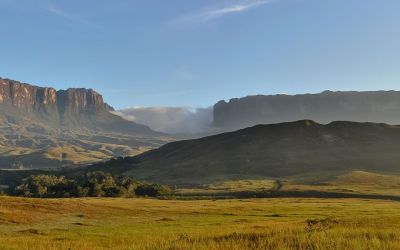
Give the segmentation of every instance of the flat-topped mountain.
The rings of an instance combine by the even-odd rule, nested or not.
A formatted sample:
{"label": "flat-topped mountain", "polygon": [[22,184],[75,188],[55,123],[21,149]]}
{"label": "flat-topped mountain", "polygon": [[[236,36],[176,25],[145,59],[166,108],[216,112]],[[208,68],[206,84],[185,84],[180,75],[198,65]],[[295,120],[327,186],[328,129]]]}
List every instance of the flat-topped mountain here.
{"label": "flat-topped mountain", "polygon": [[103,97],[98,93],[92,89],[76,88],[56,91],[55,89],[35,86],[8,79],[0,79],[0,110],[1,114],[0,119],[12,122],[14,117],[17,120],[24,118],[45,122],[46,125],[55,126],[61,125],[67,127],[74,127],[80,129],[90,126],[90,128],[118,131],[118,130],[142,133],[155,133],[145,126],[137,124],[133,122],[129,122],[111,113],[114,109],[103,101]]}
{"label": "flat-topped mountain", "polygon": [[91,89],[78,88],[63,90],[35,86],[8,79],[0,79],[0,168],[43,168],[73,165],[103,160],[116,156],[124,156],[133,155],[158,146],[172,139],[160,133],[153,131],[149,128],[124,119],[112,113],[114,109],[103,101],[103,96]]}
{"label": "flat-topped mountain", "polygon": [[102,96],[93,90],[80,88],[74,89],[61,90],[57,91],[52,88],[40,87],[22,83],[12,80],[0,78],[0,104],[6,105],[20,109],[24,111],[35,111],[52,113],[53,112],[57,112],[61,115],[69,111],[87,112],[102,111],[108,111],[112,108],[105,103],[104,102]]}
{"label": "flat-topped mountain", "polygon": [[135,157],[129,157],[117,162],[112,161],[94,166],[109,171],[118,171],[145,180],[176,184],[210,183],[218,180],[273,178],[329,172],[343,173],[357,170],[390,173],[400,173],[400,126],[372,123],[343,122],[339,121],[324,125],[309,120],[267,125],[260,125],[236,131],[193,140],[173,142]]}
{"label": "flat-topped mountain", "polygon": [[229,102],[221,101],[214,105],[214,115],[213,122],[215,126],[223,130],[232,130],[239,129],[260,124],[266,124],[308,119],[323,123],[328,123],[333,121],[342,120],[361,122],[381,122],[391,124],[400,124],[400,91],[370,91],[366,92],[346,91],[333,92],[331,91],[327,91],[317,94],[285,95],[261,95],[238,98],[231,99]]}

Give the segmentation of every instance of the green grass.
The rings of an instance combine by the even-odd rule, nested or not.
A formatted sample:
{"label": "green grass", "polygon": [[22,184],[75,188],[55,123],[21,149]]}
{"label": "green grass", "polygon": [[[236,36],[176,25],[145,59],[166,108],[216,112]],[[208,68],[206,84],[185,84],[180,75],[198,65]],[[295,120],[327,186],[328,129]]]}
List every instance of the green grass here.
{"label": "green grass", "polygon": [[189,201],[138,199],[51,199],[47,200],[4,197],[0,197],[0,249],[400,249],[400,203],[391,201],[352,199],[303,199],[297,198],[275,199],[219,200]]}

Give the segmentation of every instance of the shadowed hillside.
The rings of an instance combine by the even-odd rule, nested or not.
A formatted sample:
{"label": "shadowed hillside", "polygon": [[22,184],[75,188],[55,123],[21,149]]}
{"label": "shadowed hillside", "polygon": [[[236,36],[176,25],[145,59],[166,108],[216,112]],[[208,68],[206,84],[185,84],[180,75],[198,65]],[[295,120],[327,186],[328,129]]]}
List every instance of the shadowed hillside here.
{"label": "shadowed hillside", "polygon": [[166,183],[208,183],[220,180],[277,177],[300,175],[328,172],[334,172],[341,173],[356,170],[362,170],[376,172],[400,172],[400,143],[400,127],[383,124],[347,122],[333,122],[327,125],[322,125],[310,120],[304,120],[295,122],[267,125],[261,125],[233,132],[192,140],[174,142],[132,158],[126,158],[117,162],[113,161],[102,164],[98,164],[92,167],[122,173],[126,173],[137,178]]}

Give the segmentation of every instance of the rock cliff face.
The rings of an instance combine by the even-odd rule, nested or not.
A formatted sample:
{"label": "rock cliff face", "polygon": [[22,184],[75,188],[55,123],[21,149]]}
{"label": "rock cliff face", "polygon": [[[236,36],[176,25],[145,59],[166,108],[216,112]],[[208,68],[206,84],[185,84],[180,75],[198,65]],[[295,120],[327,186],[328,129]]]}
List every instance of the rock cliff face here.
{"label": "rock cliff face", "polygon": [[37,87],[11,80],[5,79],[0,79],[0,103],[6,105],[10,105],[28,111],[36,110],[41,108],[45,106],[50,107],[55,107],[57,102],[57,94],[55,89],[49,88],[43,88]]}
{"label": "rock cliff face", "polygon": [[323,123],[328,123],[334,121],[340,120],[362,122],[373,122],[395,124],[400,124],[400,91],[381,91],[359,92],[352,91],[346,92],[338,92],[327,91],[317,94],[291,95],[272,95],[266,96],[262,95],[231,99],[229,102],[221,101],[214,105],[214,115],[213,122],[215,126],[223,130],[231,130],[243,128],[259,124],[266,124],[284,122],[306,119],[311,119]]}
{"label": "rock cliff face", "polygon": [[50,113],[58,113],[57,115],[62,116],[65,112],[88,113],[109,111],[113,109],[104,102],[102,96],[93,90],[80,88],[56,91],[55,89],[51,88],[38,87],[12,80],[0,78],[0,104],[16,108],[22,111],[33,112],[39,112],[46,111]]}
{"label": "rock cliff face", "polygon": [[80,89],[75,89],[61,90],[57,92],[57,99],[58,107],[61,112],[69,111],[70,112],[95,112],[110,111],[111,109],[103,100],[102,96],[93,90],[91,89],[86,89],[78,88]]}

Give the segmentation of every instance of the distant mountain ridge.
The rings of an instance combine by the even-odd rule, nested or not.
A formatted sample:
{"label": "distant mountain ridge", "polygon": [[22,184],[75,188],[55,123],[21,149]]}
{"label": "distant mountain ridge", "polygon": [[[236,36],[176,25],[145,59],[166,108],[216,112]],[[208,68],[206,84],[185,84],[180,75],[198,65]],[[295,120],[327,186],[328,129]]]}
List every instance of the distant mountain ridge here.
{"label": "distant mountain ridge", "polygon": [[95,168],[126,174],[145,180],[173,184],[201,184],[224,180],[245,179],[273,178],[329,172],[333,172],[341,174],[357,170],[387,173],[400,173],[400,126],[372,123],[363,123],[339,121],[323,125],[310,120],[266,125],[259,125],[233,132],[225,133],[193,140],[173,142],[134,157],[129,157],[117,162],[112,161],[92,166]]}
{"label": "distant mountain ridge", "polygon": [[325,91],[318,94],[280,95],[263,95],[249,96],[241,98],[233,98],[229,102],[221,101],[214,105],[213,124],[217,127],[224,131],[239,129],[260,124],[267,124],[294,121],[304,119],[309,119],[324,123],[341,120],[361,122],[373,122],[393,124],[400,124],[400,91],[368,91],[364,92],[350,91],[341,91],[335,92],[329,91]]}
{"label": "distant mountain ridge", "polygon": [[111,157],[133,155],[161,145],[166,141],[173,140],[166,135],[153,131],[149,127],[123,119],[111,112],[115,110],[104,101],[102,96],[92,89],[74,88],[58,91],[53,88],[35,86],[8,79],[0,79],[0,169],[23,165],[35,168],[48,168],[88,163],[107,159]]}

